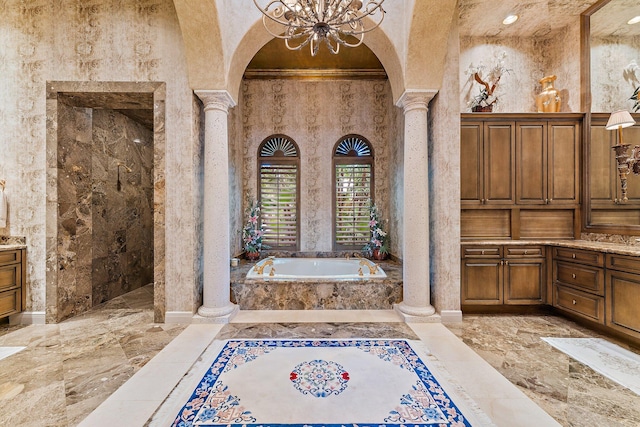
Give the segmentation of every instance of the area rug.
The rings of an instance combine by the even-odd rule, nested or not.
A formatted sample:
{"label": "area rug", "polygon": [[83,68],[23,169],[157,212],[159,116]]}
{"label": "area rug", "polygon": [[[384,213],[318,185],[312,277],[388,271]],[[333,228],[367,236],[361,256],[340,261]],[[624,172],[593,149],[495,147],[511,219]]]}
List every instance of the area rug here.
{"label": "area rug", "polygon": [[10,356],[17,353],[22,350],[26,348],[22,346],[23,347],[0,347],[0,360],[1,360]]}
{"label": "area rug", "polygon": [[617,345],[600,338],[565,338],[545,337],[541,338],[554,347],[606,377],[640,395],[640,355],[636,354]]}
{"label": "area rug", "polygon": [[200,426],[284,426],[335,427],[348,425],[369,426],[471,426],[469,421],[425,365],[407,340],[230,340],[226,342],[186,403],[175,418],[172,425],[181,427]]}

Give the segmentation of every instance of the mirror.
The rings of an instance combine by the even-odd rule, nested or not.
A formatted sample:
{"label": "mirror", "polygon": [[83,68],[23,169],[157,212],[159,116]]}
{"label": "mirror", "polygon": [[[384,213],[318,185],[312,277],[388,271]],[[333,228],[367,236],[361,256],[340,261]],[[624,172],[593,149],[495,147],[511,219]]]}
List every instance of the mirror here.
{"label": "mirror", "polygon": [[[611,112],[622,109],[632,111],[635,102],[630,99],[640,84],[640,24],[627,24],[629,20],[640,15],[640,2],[636,0],[602,0],[597,2],[581,16],[582,24],[582,87],[589,89],[582,93],[582,107],[585,112],[585,164],[584,231],[612,234],[640,235],[640,176],[630,173],[627,177],[627,201],[623,201],[621,184],[612,147],[618,140],[618,132],[604,129]],[[640,114],[632,114],[638,124],[623,130],[623,142],[632,146],[640,144]]]}

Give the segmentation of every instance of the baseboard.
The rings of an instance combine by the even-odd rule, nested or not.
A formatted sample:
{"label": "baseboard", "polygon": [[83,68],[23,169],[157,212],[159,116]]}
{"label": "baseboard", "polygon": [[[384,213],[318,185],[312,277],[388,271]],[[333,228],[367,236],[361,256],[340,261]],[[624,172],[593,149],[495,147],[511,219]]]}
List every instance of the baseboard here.
{"label": "baseboard", "polygon": [[440,313],[442,323],[461,323],[463,320],[462,311],[460,310],[442,310]]}
{"label": "baseboard", "polygon": [[46,324],[46,315],[44,311],[38,311],[30,312],[26,311],[9,316],[9,323],[12,325],[42,325]]}
{"label": "baseboard", "polygon": [[166,311],[165,314],[165,324],[189,324],[193,323],[194,312],[190,312],[184,311]]}

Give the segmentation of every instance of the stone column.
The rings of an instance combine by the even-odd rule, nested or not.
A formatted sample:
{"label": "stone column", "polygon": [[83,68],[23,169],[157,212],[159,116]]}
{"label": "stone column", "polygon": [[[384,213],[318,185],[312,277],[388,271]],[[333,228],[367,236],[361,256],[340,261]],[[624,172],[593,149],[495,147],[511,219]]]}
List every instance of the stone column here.
{"label": "stone column", "polygon": [[396,105],[404,109],[404,168],[403,179],[404,183],[403,200],[403,302],[394,307],[409,322],[412,316],[424,317],[433,315],[436,311],[430,303],[429,233],[428,124],[427,120],[428,104],[436,92],[424,90],[409,90],[402,95]]}
{"label": "stone column", "polygon": [[203,278],[203,304],[198,310],[199,315],[208,318],[217,318],[219,322],[226,322],[239,308],[230,302],[230,269],[229,262],[230,252],[229,175],[228,148],[228,110],[236,105],[228,92],[223,90],[196,90],[196,95],[203,101],[205,114],[204,155],[204,186],[203,263],[204,267]]}

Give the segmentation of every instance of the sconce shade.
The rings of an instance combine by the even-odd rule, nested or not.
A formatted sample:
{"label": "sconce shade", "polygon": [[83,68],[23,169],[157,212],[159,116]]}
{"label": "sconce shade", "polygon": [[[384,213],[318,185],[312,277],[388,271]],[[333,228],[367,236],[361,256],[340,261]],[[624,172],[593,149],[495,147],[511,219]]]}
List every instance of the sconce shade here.
{"label": "sconce shade", "polygon": [[620,110],[612,113],[606,125],[606,130],[614,130],[620,128],[624,128],[632,126],[636,123],[629,112],[626,110]]}

